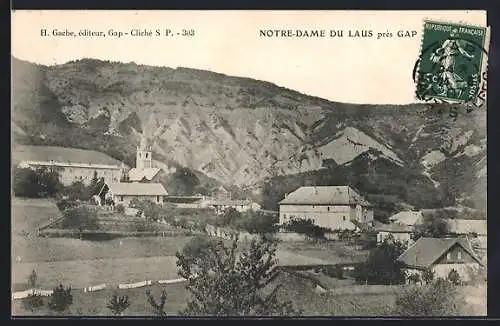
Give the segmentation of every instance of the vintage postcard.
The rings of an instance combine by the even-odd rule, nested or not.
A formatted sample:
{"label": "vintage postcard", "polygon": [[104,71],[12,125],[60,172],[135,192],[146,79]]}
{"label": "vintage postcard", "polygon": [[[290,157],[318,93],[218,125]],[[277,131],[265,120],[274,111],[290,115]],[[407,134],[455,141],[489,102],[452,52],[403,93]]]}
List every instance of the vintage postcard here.
{"label": "vintage postcard", "polygon": [[345,316],[349,317],[486,316],[487,273],[487,85],[490,32],[485,11],[12,11],[11,214],[11,316],[186,316]]}

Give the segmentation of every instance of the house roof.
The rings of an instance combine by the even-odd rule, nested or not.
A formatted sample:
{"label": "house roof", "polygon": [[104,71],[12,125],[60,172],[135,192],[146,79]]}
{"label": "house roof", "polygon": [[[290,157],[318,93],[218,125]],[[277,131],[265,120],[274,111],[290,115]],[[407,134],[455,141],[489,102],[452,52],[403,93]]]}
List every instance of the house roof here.
{"label": "house roof", "polygon": [[403,253],[401,255],[397,260],[410,267],[419,268],[429,268],[441,257],[446,253],[455,245],[459,245],[475,260],[482,265],[480,259],[476,256],[467,240],[463,238],[435,238],[421,237]]}
{"label": "house roof", "polygon": [[50,162],[52,161],[62,163],[85,164],[98,164],[119,166],[123,163],[118,160],[113,158],[106,154],[97,151],[66,147],[48,146],[22,145],[17,145],[12,147],[12,158],[13,162],[29,161],[46,162]]}
{"label": "house roof", "polygon": [[397,222],[401,224],[408,225],[413,225],[418,224],[423,222],[423,216],[422,212],[418,211],[401,211],[390,217],[389,220]]}
{"label": "house roof", "polygon": [[129,181],[140,181],[144,179],[150,181],[159,173],[161,169],[159,168],[147,168],[143,169],[133,168],[128,172]]}
{"label": "house roof", "polygon": [[403,233],[408,233],[412,232],[412,228],[407,225],[396,223],[385,224],[377,221],[374,221],[373,230],[379,232]]}
{"label": "house roof", "polygon": [[447,221],[450,228],[450,232],[458,234],[466,234],[475,233],[479,235],[487,235],[487,220],[480,220],[458,219],[448,219]]}
{"label": "house roof", "polygon": [[168,194],[162,184],[158,183],[112,183],[108,184],[109,190],[115,195],[148,195],[152,196],[156,195],[160,195],[164,196]]}
{"label": "house roof", "polygon": [[314,204],[319,205],[344,205],[359,204],[363,206],[370,206],[372,205],[349,186],[304,186],[287,195],[283,200],[278,203],[283,204],[295,204],[299,205],[303,204],[308,205]]}
{"label": "house roof", "polygon": [[253,204],[253,202],[249,200],[223,200],[211,199],[213,200],[209,200],[207,204],[209,205],[226,206],[234,206],[249,205]]}

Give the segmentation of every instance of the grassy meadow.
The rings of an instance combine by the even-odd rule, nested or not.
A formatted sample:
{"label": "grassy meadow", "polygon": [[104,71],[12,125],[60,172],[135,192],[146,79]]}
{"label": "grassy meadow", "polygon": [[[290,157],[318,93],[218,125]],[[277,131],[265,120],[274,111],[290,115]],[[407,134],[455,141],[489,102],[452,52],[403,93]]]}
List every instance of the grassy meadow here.
{"label": "grassy meadow", "polygon": [[[316,293],[314,284],[310,281],[283,272],[274,283],[284,285],[279,291],[280,300],[292,300],[295,308],[302,311],[304,315],[339,315],[362,316],[384,316],[391,315],[395,298],[394,289],[388,289],[384,291],[368,295],[358,291],[357,293],[338,295],[334,293]],[[180,310],[184,309],[190,297],[185,287],[185,283],[164,285],[155,285],[134,289],[110,289],[89,293],[84,293],[80,290],[73,290],[73,304],[67,314],[110,316],[111,314],[106,304],[114,293],[129,296],[131,305],[124,315],[131,316],[137,316],[152,315],[152,311],[146,299],[146,290],[151,290],[155,297],[159,298],[162,289],[166,290],[167,296],[166,312],[170,315],[177,315]],[[24,310],[20,300],[14,300],[12,309],[14,315],[50,315],[51,313],[46,306],[34,312]]]}

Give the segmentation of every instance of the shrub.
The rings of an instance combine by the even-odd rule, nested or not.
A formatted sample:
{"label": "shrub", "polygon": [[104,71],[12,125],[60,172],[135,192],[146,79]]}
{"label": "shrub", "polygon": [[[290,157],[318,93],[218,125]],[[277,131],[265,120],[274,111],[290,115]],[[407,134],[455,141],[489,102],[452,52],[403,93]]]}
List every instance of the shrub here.
{"label": "shrub", "polygon": [[277,230],[277,226],[279,222],[279,216],[270,216],[266,215],[261,212],[250,211],[242,214],[242,222],[240,225],[240,229],[244,230],[250,233],[256,234],[275,233]]}
{"label": "shrub", "polygon": [[295,232],[300,234],[304,234],[311,238],[316,239],[323,239],[326,229],[318,226],[313,223],[312,219],[297,218],[293,218],[283,226],[286,231]]}
{"label": "shrub", "polygon": [[35,291],[31,292],[33,293],[29,293],[27,297],[22,299],[22,304],[24,309],[27,310],[32,311],[32,312],[41,307],[44,305],[43,297]]}
{"label": "shrub", "polygon": [[120,204],[116,205],[116,211],[121,214],[123,214],[125,212],[125,208],[123,204]]}
{"label": "shrub", "polygon": [[40,295],[36,292],[37,280],[37,275],[35,271],[33,270],[28,279],[28,286],[34,291],[27,296],[29,297],[23,298],[22,302],[24,309],[32,311],[43,306],[44,302],[42,296]]}
{"label": "shrub", "polygon": [[455,316],[464,314],[465,302],[456,289],[450,282],[442,279],[437,279],[431,284],[423,286],[413,286],[405,290],[401,293],[397,295],[395,313],[401,316]]}
{"label": "shrub", "polygon": [[80,207],[75,207],[65,210],[63,214],[63,218],[61,223],[63,228],[70,229],[75,228],[93,230],[99,230],[99,224],[97,214],[98,213],[83,206],[78,206]]}
{"label": "shrub", "polygon": [[417,273],[412,273],[414,274],[410,274],[407,278],[410,283],[416,284],[420,283],[421,279],[420,275]]}
{"label": "shrub", "polygon": [[[249,247],[237,254],[238,239],[235,239],[230,247],[226,247],[221,240],[198,238],[196,245],[192,244],[177,254],[179,270],[179,275],[187,280],[186,288],[192,294],[192,298],[183,314],[194,315],[234,316],[255,315],[287,315],[295,313],[290,301],[282,302],[277,298],[277,287],[270,289],[270,285],[276,273],[276,243],[267,240],[262,237],[260,240],[252,240]],[[266,294],[269,289],[270,293]]]}
{"label": "shrub", "polygon": [[62,312],[68,308],[73,302],[73,298],[70,287],[64,288],[61,283],[58,287],[54,288],[53,292],[50,297],[50,299],[48,303],[48,307],[52,310],[56,312]]}
{"label": "shrub", "polygon": [[430,284],[434,280],[435,274],[431,269],[427,269],[423,271],[422,275],[422,279],[426,284]]}
{"label": "shrub", "polygon": [[78,204],[75,201],[67,199],[60,199],[56,204],[60,211],[65,211],[66,209],[73,208],[79,205]]}
{"label": "shrub", "polygon": [[121,316],[126,309],[130,306],[130,302],[129,301],[128,296],[124,296],[120,297],[115,294],[114,294],[109,301],[106,308],[110,309],[115,316]]}
{"label": "shrub", "polygon": [[130,201],[129,207],[135,208],[138,209],[137,215],[135,216],[139,217],[143,215],[141,214],[144,213],[145,218],[149,220],[153,220],[156,221],[159,217],[162,210],[161,206],[156,204],[149,200],[139,200],[135,198]]}
{"label": "shrub", "polygon": [[146,293],[147,299],[149,304],[150,304],[153,309],[154,314],[158,316],[165,316],[166,314],[165,310],[164,309],[166,302],[167,295],[165,290],[162,290],[159,303],[156,301],[154,297],[149,290]]}
{"label": "shrub", "polygon": [[451,282],[451,283],[455,285],[459,285],[461,283],[461,279],[459,274],[455,269],[451,269],[447,277],[447,280]]}

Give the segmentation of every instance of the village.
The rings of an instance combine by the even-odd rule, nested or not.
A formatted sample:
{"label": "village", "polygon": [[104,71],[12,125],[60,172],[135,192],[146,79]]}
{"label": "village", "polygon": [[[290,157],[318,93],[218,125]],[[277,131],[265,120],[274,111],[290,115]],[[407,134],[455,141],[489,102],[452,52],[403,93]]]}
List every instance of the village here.
{"label": "village", "polygon": [[[170,238],[201,235],[228,240],[249,241],[264,233],[271,233],[280,243],[278,254],[280,268],[313,280],[314,290],[318,293],[343,289],[338,285],[349,279],[362,284],[427,284],[431,278],[449,279],[464,286],[477,283],[479,279],[485,281],[487,238],[486,219],[478,218],[473,210],[466,208],[455,208],[408,210],[396,212],[383,223],[373,218],[376,208],[350,185],[302,186],[287,195],[279,202],[279,211],[264,210],[254,199],[233,199],[231,193],[221,186],[210,195],[204,194],[185,195],[169,194],[160,180],[168,172],[154,164],[146,137],[142,136],[137,148],[135,167],[128,168],[122,163],[102,153],[76,149],[19,145],[14,151],[13,157],[19,169],[38,171],[55,171],[63,187],[94,187],[85,200],[66,194],[61,195],[55,214],[29,230],[22,230],[22,235],[51,241],[61,237],[92,241],[106,239],[119,242],[120,247],[131,238]],[[371,274],[363,274],[360,267],[374,249],[394,245],[401,247],[390,264],[399,264],[402,275],[399,280],[373,277],[378,273],[385,273],[386,266],[375,266]],[[170,273],[145,271],[143,265],[133,277],[135,283],[120,283],[127,280],[116,280],[119,289],[149,286],[155,281],[165,284],[181,282],[175,270],[175,262],[168,259]],[[83,277],[91,283],[73,284],[74,288],[82,288],[87,292],[105,290],[111,280]],[[88,208],[96,218],[94,222],[67,216],[79,213],[78,206]],[[30,252],[13,253],[18,264],[29,261]],[[29,290],[12,293],[18,300],[30,294]],[[160,253],[143,252],[144,256],[164,255]],[[152,280],[170,274],[170,280]],[[60,257],[52,257],[46,261],[65,260]],[[25,267],[21,273],[25,275],[32,271]],[[48,296],[51,290],[40,290]],[[40,279],[52,279],[41,274]],[[83,163],[81,157],[89,158]],[[66,283],[76,281],[66,279]]]}

